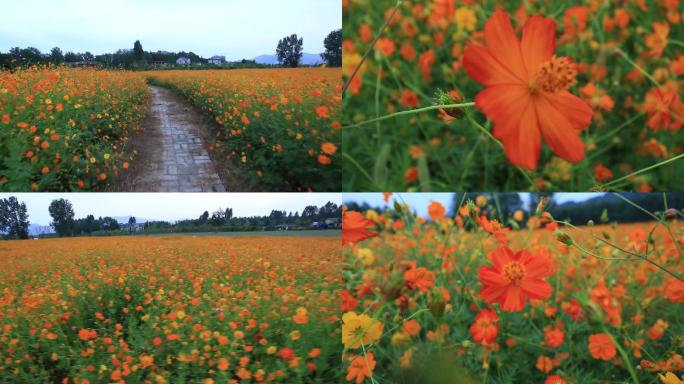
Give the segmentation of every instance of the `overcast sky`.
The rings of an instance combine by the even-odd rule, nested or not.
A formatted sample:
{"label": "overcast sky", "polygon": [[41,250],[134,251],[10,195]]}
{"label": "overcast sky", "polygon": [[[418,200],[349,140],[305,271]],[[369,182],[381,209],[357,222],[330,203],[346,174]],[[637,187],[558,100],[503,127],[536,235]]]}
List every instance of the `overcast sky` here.
{"label": "overcast sky", "polygon": [[308,205],[321,206],[330,201],[341,205],[341,193],[335,193],[202,193],[8,193],[0,193],[0,199],[15,195],[18,200],[26,203],[30,222],[34,224],[48,225],[51,220],[48,210],[49,205],[53,199],[65,198],[70,201],[74,208],[76,219],[92,214],[96,217],[103,216],[134,216],[138,218],[169,221],[199,217],[205,210],[212,213],[219,208],[233,207],[233,215],[237,217],[268,215],[273,209],[300,212]]}
{"label": "overcast sky", "polygon": [[191,51],[201,56],[225,55],[228,60],[251,59],[262,54],[274,54],[279,39],[295,33],[304,38],[304,52],[316,54],[324,52],[323,41],[329,32],[341,28],[341,0],[95,0],[21,0],[17,1],[3,1],[1,6],[0,39],[0,51],[6,52],[13,46],[23,47],[33,46],[45,53],[57,45],[64,51],[84,52],[89,51],[95,54],[110,53],[122,48],[132,49],[135,40],[140,40],[145,51],[165,50],[174,52]]}
{"label": "overcast sky", "polygon": [[[436,201],[442,203],[447,209],[451,209],[453,193],[394,193],[392,199],[405,202],[421,216],[428,216],[427,208],[431,201]],[[345,193],[342,198],[343,202],[354,202],[361,203],[366,202],[373,207],[381,207],[385,206],[382,193]],[[561,203],[569,201],[583,201],[600,195],[603,193],[554,193],[554,199],[557,203]],[[526,207],[529,202],[529,194],[525,193],[521,193],[521,197]]]}

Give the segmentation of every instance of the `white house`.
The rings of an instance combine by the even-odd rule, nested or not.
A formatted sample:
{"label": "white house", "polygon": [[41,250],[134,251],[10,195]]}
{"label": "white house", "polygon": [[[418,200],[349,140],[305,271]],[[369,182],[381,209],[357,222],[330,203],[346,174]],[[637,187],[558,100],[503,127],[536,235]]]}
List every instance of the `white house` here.
{"label": "white house", "polygon": [[191,62],[190,58],[186,57],[179,57],[178,59],[177,57],[176,64],[179,65],[190,65],[191,63]]}
{"label": "white house", "polygon": [[215,55],[208,59],[208,64],[218,65],[219,66],[224,64],[225,62],[225,56],[219,56]]}

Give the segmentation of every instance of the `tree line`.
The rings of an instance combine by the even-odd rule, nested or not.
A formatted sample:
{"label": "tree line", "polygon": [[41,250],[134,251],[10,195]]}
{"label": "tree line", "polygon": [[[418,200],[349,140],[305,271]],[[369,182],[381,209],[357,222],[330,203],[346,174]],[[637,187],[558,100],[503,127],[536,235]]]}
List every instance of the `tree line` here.
{"label": "tree line", "polygon": [[[196,219],[187,219],[174,222],[162,221],[150,221],[138,225],[136,217],[130,217],[127,223],[120,223],[113,217],[95,217],[91,213],[82,218],[76,218],[72,203],[66,199],[61,198],[52,201],[48,209],[52,220],[50,225],[58,237],[92,235],[105,235],[114,233],[143,231],[148,233],[187,232],[252,231],[288,229],[310,229],[313,223],[320,223],[312,228],[326,228],[325,220],[333,221],[332,227],[338,227],[342,207],[330,201],[320,207],[313,205],[306,206],[301,212],[289,212],[285,210],[272,210],[268,216],[234,217],[232,208],[219,208],[211,214],[206,210]],[[0,199],[0,231],[5,239],[29,239],[29,222],[26,204],[12,197]]]}
{"label": "tree line", "polygon": [[[486,212],[492,217],[500,220],[506,224],[511,223],[513,215],[518,210],[523,211],[525,219],[534,214],[541,197],[547,198],[546,210],[557,220],[567,221],[575,225],[584,225],[591,221],[596,223],[612,221],[620,223],[641,222],[654,220],[650,214],[663,213],[666,209],[673,208],[678,209],[681,216],[684,205],[684,193],[619,193],[619,195],[607,193],[579,202],[569,201],[561,203],[557,202],[555,193],[529,193],[529,200],[526,205],[519,193],[453,193],[448,214],[454,217],[461,205],[469,200],[476,201],[477,196],[483,196],[487,198],[489,208]],[[381,207],[372,207],[367,203],[349,202],[344,205],[350,210],[363,211],[371,209],[381,212],[387,208]]]}
{"label": "tree line", "polygon": [[[64,52],[58,47],[52,48],[49,53],[43,53],[38,48],[32,47],[23,48],[13,47],[6,53],[0,52],[0,68],[11,69],[18,67],[27,67],[35,65],[59,65],[67,63],[85,63],[110,68],[139,69],[147,69],[158,63],[175,64],[177,59],[181,57],[189,58],[192,63],[203,63],[208,61],[193,52],[172,52],[164,51],[148,52],[144,50],[140,41],[135,41],[132,49],[120,49],[115,52],[96,55],[88,51],[82,53],[69,51]],[[278,43],[276,49],[276,54],[281,65],[285,67],[299,67],[303,46],[303,39],[294,34],[281,39]],[[321,58],[331,67],[341,67],[342,61],[342,29],[331,32],[324,40],[325,52],[321,54]],[[234,65],[238,67],[263,67],[268,66],[258,64],[252,60],[244,59]]]}

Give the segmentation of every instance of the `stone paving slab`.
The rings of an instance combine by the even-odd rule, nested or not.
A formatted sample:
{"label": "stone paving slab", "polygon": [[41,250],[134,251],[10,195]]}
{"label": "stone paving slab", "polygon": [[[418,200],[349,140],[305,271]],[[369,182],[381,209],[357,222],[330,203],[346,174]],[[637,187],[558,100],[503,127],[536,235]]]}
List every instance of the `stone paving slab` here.
{"label": "stone paving slab", "polygon": [[149,163],[145,165],[143,175],[144,183],[136,184],[136,191],[161,192],[225,192],[226,189],[222,183],[201,138],[197,127],[187,118],[187,114],[194,113],[186,102],[182,101],[168,89],[155,86],[149,86],[151,97],[150,124],[154,125],[145,129],[158,129],[160,134],[160,155],[153,159],[148,159]]}

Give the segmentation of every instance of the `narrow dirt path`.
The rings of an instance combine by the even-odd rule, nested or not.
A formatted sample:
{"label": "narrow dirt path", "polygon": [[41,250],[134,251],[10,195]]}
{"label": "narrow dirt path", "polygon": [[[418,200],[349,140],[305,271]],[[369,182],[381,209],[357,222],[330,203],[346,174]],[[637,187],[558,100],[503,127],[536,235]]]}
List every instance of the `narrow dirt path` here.
{"label": "narrow dirt path", "polygon": [[144,131],[132,139],[131,146],[138,154],[131,169],[114,189],[119,191],[142,192],[225,192],[226,190],[206,149],[202,131],[207,132],[211,130],[205,117],[201,115],[181,96],[165,88],[149,85],[151,98],[150,111],[144,123]]}

